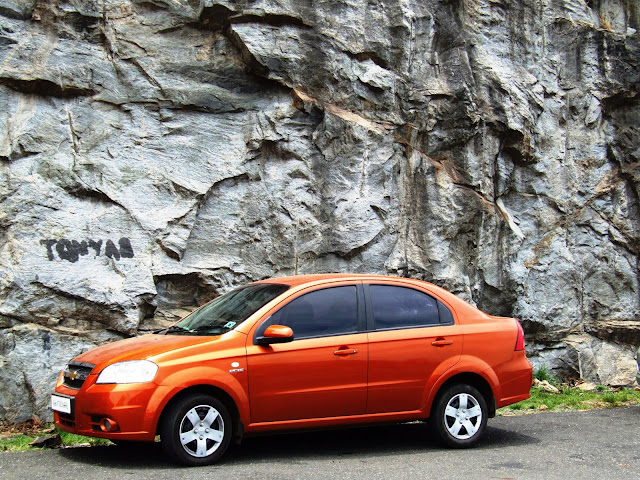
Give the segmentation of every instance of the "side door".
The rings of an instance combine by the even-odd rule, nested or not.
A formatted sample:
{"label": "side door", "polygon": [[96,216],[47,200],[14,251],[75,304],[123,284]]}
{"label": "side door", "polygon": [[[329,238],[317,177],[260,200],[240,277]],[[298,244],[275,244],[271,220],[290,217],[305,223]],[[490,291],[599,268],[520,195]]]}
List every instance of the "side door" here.
{"label": "side door", "polygon": [[400,412],[416,411],[421,409],[427,386],[434,382],[444,371],[456,364],[461,355],[463,338],[460,326],[456,325],[450,309],[441,301],[421,290],[409,287],[390,284],[372,284],[363,286],[367,297],[367,316],[369,335],[369,375],[367,413]]}
{"label": "side door", "polygon": [[[253,329],[248,339],[247,355],[251,423],[272,422],[364,414],[366,409],[367,375],[367,334],[363,332],[365,322],[362,284],[344,284],[306,290],[280,307]],[[270,325],[286,325],[293,330],[294,340],[288,343],[260,346],[255,344],[255,340]]]}

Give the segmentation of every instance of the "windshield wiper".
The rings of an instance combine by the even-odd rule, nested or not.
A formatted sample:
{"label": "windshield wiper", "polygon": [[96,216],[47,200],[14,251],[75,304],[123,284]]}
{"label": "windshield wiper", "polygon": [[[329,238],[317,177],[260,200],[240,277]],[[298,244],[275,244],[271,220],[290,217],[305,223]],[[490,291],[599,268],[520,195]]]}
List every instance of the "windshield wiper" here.
{"label": "windshield wiper", "polygon": [[172,326],[165,329],[159,330],[153,333],[161,334],[165,334],[164,335],[172,333],[191,333],[191,330],[187,328],[175,325]]}
{"label": "windshield wiper", "polygon": [[226,332],[231,330],[231,328],[226,326],[216,325],[201,325],[191,329],[176,325],[172,326],[155,332],[153,333],[166,335],[169,334],[202,334],[204,333],[212,335],[219,335]]}
{"label": "windshield wiper", "polygon": [[231,330],[223,326],[209,325],[201,325],[190,330],[192,332],[204,333],[204,332],[212,334],[218,335],[225,332]]}

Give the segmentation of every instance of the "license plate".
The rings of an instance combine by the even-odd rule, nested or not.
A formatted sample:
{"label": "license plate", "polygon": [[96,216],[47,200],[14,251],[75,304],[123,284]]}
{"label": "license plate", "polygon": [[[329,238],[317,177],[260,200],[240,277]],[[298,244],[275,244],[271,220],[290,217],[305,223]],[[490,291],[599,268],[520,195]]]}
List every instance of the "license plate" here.
{"label": "license plate", "polygon": [[52,410],[68,414],[71,414],[71,399],[69,398],[62,397],[55,395],[51,395],[51,406]]}

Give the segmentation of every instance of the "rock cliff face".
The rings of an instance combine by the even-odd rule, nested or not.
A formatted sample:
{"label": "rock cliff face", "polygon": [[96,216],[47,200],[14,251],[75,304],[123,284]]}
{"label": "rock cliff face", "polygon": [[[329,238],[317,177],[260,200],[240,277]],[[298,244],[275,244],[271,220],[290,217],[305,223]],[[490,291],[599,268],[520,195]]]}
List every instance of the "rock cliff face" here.
{"label": "rock cliff face", "polygon": [[0,0],[0,384],[0,419],[15,421],[47,414],[48,395],[65,361],[96,344],[168,325],[190,309],[240,283],[276,275],[338,271],[381,273],[418,277],[446,287],[489,313],[520,317],[527,332],[531,361],[599,383],[630,384],[637,378],[635,352],[640,343],[639,255],[640,251],[640,6],[633,0],[237,0]]}

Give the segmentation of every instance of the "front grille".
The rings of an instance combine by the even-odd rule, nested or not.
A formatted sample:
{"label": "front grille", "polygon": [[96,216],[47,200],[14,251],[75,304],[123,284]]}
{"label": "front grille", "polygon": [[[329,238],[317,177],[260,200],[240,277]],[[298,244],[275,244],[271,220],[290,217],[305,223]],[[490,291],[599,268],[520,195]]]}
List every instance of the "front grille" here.
{"label": "front grille", "polygon": [[71,362],[64,368],[63,384],[69,388],[80,389],[83,384],[95,366],[94,364],[79,362]]}
{"label": "front grille", "polygon": [[68,427],[75,428],[75,419],[73,415],[68,414],[60,412],[55,412],[58,416],[59,423],[63,425]]}

